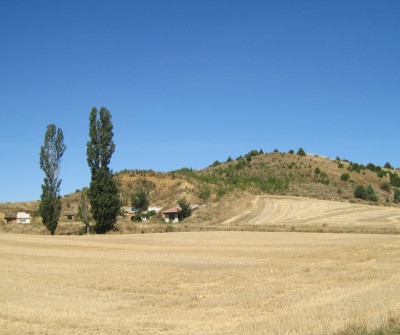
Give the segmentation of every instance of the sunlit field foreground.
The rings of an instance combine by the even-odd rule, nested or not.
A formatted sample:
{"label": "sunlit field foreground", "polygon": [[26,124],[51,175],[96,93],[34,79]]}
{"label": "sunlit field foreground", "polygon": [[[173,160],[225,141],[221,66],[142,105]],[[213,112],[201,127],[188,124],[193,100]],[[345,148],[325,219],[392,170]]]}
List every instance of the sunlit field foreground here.
{"label": "sunlit field foreground", "polygon": [[238,232],[205,232],[132,235],[78,236],[43,236],[0,234],[0,334],[332,334],[351,325],[374,327],[400,312],[400,240],[398,236],[386,235]]}

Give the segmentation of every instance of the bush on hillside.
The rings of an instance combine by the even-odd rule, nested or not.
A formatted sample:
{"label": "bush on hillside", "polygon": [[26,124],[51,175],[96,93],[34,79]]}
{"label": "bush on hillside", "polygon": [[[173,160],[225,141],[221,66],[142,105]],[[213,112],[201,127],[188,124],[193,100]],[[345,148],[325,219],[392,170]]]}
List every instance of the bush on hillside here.
{"label": "bush on hillside", "polygon": [[210,196],[211,192],[211,188],[208,186],[206,185],[202,187],[199,194],[199,198],[205,200],[206,202]]}
{"label": "bush on hillside", "polygon": [[391,185],[396,187],[400,187],[400,178],[395,171],[395,173],[393,173],[389,172],[390,176],[390,183]]}
{"label": "bush on hillside", "polygon": [[386,171],[380,170],[378,171],[377,172],[377,176],[380,178],[386,177],[387,173]]}
{"label": "bush on hillside", "polygon": [[386,162],[384,166],[385,168],[389,169],[393,169],[393,168],[389,162]]}
{"label": "bush on hillside", "polygon": [[395,189],[394,194],[394,199],[396,202],[400,202],[400,189]]}
{"label": "bush on hillside", "polygon": [[359,184],[360,185],[357,185],[354,191],[354,195],[357,199],[358,198],[365,200],[368,200],[368,193],[366,189],[363,185]]}
{"label": "bush on hillside", "polygon": [[222,164],[219,160],[217,160],[213,162],[212,166],[215,167]]}
{"label": "bush on hillside", "polygon": [[348,173],[343,173],[341,176],[341,180],[344,181],[348,181],[350,178],[350,174]]}
{"label": "bush on hillside", "polygon": [[302,156],[306,156],[306,154],[303,148],[300,147],[297,153],[298,155]]}
{"label": "bush on hillside", "polygon": [[380,185],[380,188],[385,191],[387,192],[391,192],[391,186],[389,182],[385,181],[386,182],[382,182]]}
{"label": "bush on hillside", "polygon": [[376,202],[377,200],[378,202],[378,197],[373,188],[372,185],[368,185],[366,191],[367,189],[368,196],[368,200]]}
{"label": "bush on hillside", "polygon": [[294,150],[291,149],[291,151],[290,149],[288,153],[290,154],[294,154]]}

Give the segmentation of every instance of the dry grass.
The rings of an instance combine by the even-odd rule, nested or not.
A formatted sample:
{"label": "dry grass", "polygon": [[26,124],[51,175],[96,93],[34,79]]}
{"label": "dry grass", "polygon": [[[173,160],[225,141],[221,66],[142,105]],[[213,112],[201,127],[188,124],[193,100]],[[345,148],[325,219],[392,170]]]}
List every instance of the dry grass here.
{"label": "dry grass", "polygon": [[400,304],[400,267],[400,241],[397,236],[386,235],[226,232],[206,232],[200,233],[89,236],[51,236],[0,234],[0,334],[332,334],[354,324],[368,327],[377,327],[391,315],[398,316]]}

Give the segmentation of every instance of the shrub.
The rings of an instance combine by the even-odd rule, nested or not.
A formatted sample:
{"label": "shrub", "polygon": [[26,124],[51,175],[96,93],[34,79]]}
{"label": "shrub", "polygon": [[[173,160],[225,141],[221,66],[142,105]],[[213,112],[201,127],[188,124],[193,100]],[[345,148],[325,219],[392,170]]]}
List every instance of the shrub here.
{"label": "shrub", "polygon": [[373,163],[369,163],[368,165],[367,163],[367,167],[366,165],[367,169],[369,169],[370,171],[374,171],[372,172],[376,171],[376,167]]}
{"label": "shrub", "polygon": [[218,160],[217,160],[213,162],[212,166],[215,167],[221,164],[223,164]]}
{"label": "shrub", "polygon": [[255,156],[259,155],[259,152],[257,150],[254,149],[252,150],[247,154],[251,156]]}
{"label": "shrub", "polygon": [[290,149],[292,150],[289,150],[289,154],[294,154],[294,150]]}
{"label": "shrub", "polygon": [[350,172],[354,171],[358,173],[360,173],[361,170],[361,166],[357,163],[353,163],[351,162],[349,167],[346,169]]}
{"label": "shrub", "polygon": [[387,192],[391,192],[391,186],[389,182],[383,182],[380,184],[380,188],[385,191]]}
{"label": "shrub", "polygon": [[321,172],[321,171],[317,166],[314,171],[315,174],[320,174]]}
{"label": "shrub", "polygon": [[393,173],[389,172],[390,176],[390,183],[391,185],[396,187],[400,187],[400,177],[396,174],[398,173]]}
{"label": "shrub", "polygon": [[348,181],[350,178],[350,174],[346,173],[343,173],[341,176],[341,180],[344,181]]}
{"label": "shrub", "polygon": [[234,160],[229,156],[226,161],[228,163]]}
{"label": "shrub", "polygon": [[343,163],[339,162],[338,164],[338,168],[344,168],[344,167]]}
{"label": "shrub", "polygon": [[373,188],[372,185],[368,185],[366,191],[367,189],[368,196],[368,200],[376,202],[377,200],[378,202],[378,197]]}
{"label": "shrub", "polygon": [[210,187],[209,186],[206,186],[202,187],[199,194],[199,198],[205,200],[205,201],[210,197],[211,191]]}
{"label": "shrub", "polygon": [[355,189],[354,191],[354,195],[356,198],[360,198],[364,200],[368,200],[368,194],[366,189],[363,185],[359,184]]}
{"label": "shrub", "polygon": [[150,212],[149,210],[146,214],[146,218],[149,219],[153,216],[156,215],[156,211],[152,210]]}
{"label": "shrub", "polygon": [[300,147],[297,153],[298,155],[302,156],[306,156],[306,154],[303,148]]}
{"label": "shrub", "polygon": [[187,217],[191,216],[192,210],[191,212],[190,203],[183,198],[178,201],[178,205],[182,208],[181,209],[178,213],[179,220],[182,220],[186,218]]}
{"label": "shrub", "polygon": [[393,169],[393,168],[389,162],[386,162],[384,166],[385,168],[389,169]]}
{"label": "shrub", "polygon": [[219,189],[218,189],[217,193],[217,197],[221,197],[225,195],[227,191],[225,190],[227,189],[221,188]]}
{"label": "shrub", "polygon": [[377,171],[377,176],[380,178],[385,177],[387,174],[387,172],[382,170],[378,170],[380,171]]}
{"label": "shrub", "polygon": [[325,185],[329,185],[330,181],[325,172],[321,172],[319,180],[319,182]]}
{"label": "shrub", "polygon": [[394,197],[395,201],[400,202],[400,189],[395,189],[394,193]]}
{"label": "shrub", "polygon": [[279,151],[276,147],[276,149],[274,149],[274,153],[279,153]]}

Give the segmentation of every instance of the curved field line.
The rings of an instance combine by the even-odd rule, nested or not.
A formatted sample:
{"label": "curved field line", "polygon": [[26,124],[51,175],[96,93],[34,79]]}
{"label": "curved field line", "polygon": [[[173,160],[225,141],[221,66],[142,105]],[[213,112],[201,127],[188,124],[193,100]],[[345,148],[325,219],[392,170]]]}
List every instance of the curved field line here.
{"label": "curved field line", "polygon": [[360,226],[375,226],[379,228],[387,227],[400,228],[400,209],[389,207],[382,207],[338,202],[305,198],[284,197],[274,196],[257,196],[249,204],[245,211],[226,220],[221,224],[228,225],[251,225],[256,226],[288,224],[295,225],[335,225],[350,226],[355,225]]}

